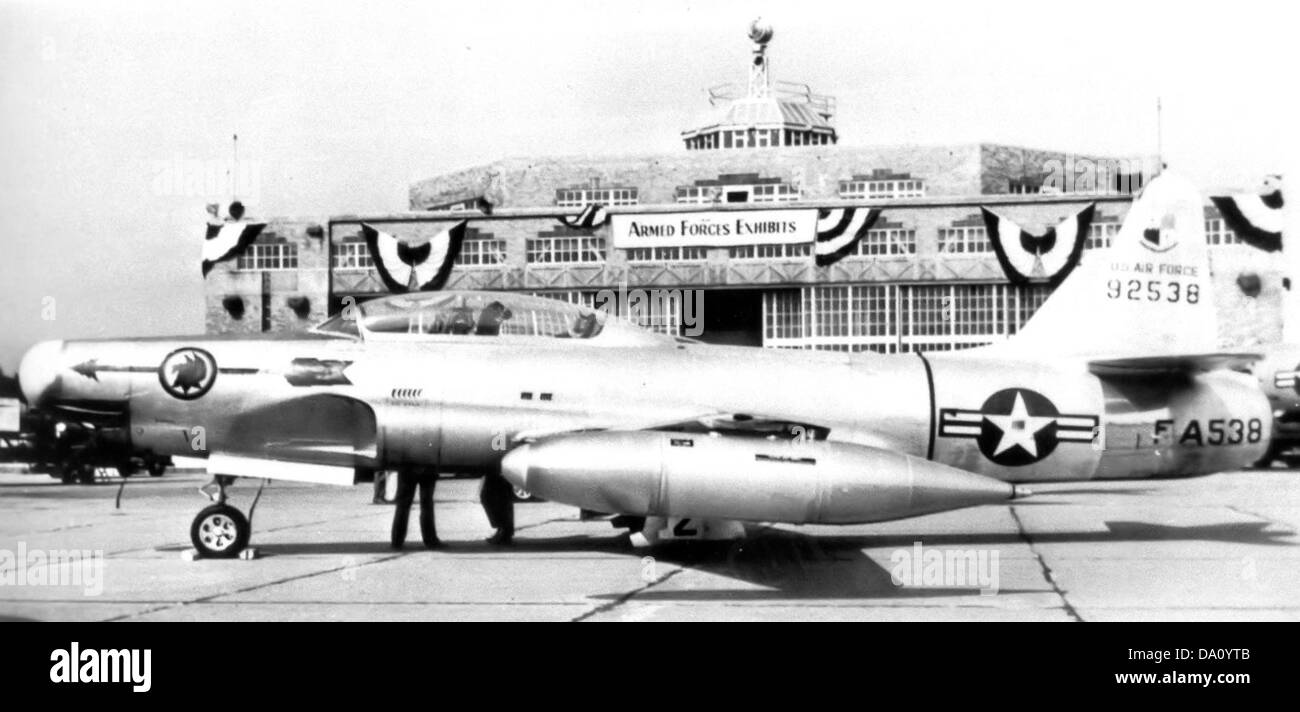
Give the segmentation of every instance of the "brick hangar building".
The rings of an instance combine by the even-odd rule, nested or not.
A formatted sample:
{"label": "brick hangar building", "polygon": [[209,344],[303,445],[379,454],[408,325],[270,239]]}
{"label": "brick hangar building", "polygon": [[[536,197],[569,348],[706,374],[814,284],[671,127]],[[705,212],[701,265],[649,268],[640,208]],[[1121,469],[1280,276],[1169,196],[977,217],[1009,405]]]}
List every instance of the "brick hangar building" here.
{"label": "brick hangar building", "polygon": [[[461,220],[468,220],[465,243],[445,288],[519,291],[590,304],[601,289],[702,289],[703,340],[770,347],[892,352],[962,348],[1005,339],[1023,325],[1051,292],[1045,279],[1014,285],[997,260],[980,211],[984,206],[1036,233],[1095,203],[1083,254],[1109,244],[1155,161],[1118,159],[990,144],[855,147],[843,144],[834,123],[835,101],[802,85],[771,80],[766,55],[771,29],[754,26],[748,84],[710,89],[711,112],[682,135],[683,150],[671,154],[509,158],[419,181],[411,186],[409,210],[385,215],[273,219],[240,258],[217,265],[205,283],[209,333],[304,330],[338,309],[347,297],[363,300],[387,293],[360,230],[363,222],[411,243],[426,240]],[[846,256],[827,267],[814,264],[813,243],[755,239],[704,246],[670,238],[623,247],[613,220],[576,228],[559,219],[598,204],[614,215],[672,215],[694,219],[724,218],[735,211],[780,215],[789,210],[888,205]],[[1206,223],[1225,347],[1274,342],[1280,339],[1281,276],[1265,254],[1240,243],[1207,203]],[[655,312],[641,319],[656,329],[680,333],[683,314]],[[1098,168],[1063,184],[1052,177],[1086,164]]]}

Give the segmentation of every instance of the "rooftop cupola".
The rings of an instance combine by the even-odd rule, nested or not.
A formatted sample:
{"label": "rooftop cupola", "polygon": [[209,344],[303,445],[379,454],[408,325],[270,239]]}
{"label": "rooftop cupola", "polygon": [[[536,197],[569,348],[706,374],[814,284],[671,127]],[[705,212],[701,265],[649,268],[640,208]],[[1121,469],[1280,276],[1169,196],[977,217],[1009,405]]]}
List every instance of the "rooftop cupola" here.
{"label": "rooftop cupola", "polygon": [[835,106],[834,96],[814,94],[806,84],[772,80],[767,48],[774,34],[771,26],[757,19],[750,25],[748,35],[753,44],[753,56],[750,64],[748,84],[744,94],[734,82],[709,88],[710,103],[714,108],[697,127],[681,132],[687,150],[738,149],[835,144],[838,137],[832,122]]}

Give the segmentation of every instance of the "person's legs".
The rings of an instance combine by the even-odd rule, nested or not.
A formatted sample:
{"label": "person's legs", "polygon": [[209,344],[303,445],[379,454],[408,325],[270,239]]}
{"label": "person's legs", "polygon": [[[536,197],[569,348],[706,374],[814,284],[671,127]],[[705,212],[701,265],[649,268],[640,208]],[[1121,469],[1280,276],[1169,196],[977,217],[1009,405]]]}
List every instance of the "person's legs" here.
{"label": "person's legs", "polygon": [[404,544],[406,537],[410,510],[413,503],[417,481],[413,472],[404,469],[397,472],[398,486],[391,532],[391,547],[399,550]]}
{"label": "person's legs", "polygon": [[483,476],[480,499],[490,524],[498,531],[488,541],[494,544],[507,544],[512,541],[514,529],[513,494],[510,484],[496,471]]}
{"label": "person's legs", "polygon": [[432,468],[423,468],[420,473],[420,524],[422,539],[426,548],[432,548],[440,545],[435,526],[434,503],[434,493],[438,477],[436,469]]}

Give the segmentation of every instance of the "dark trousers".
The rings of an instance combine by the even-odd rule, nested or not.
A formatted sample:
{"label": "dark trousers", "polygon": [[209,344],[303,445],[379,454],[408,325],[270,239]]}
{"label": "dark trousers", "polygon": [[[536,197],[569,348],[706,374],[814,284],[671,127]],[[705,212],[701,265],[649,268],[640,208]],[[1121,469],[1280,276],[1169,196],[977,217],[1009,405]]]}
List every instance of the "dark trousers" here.
{"label": "dark trousers", "polygon": [[513,535],[514,531],[513,488],[497,471],[484,475],[480,495],[480,500],[491,526],[497,529],[499,533],[508,537]]}
{"label": "dark trousers", "polygon": [[392,545],[397,548],[404,544],[406,537],[410,510],[412,506],[417,486],[420,494],[420,508],[419,521],[423,543],[427,546],[435,546],[438,542],[434,520],[433,497],[437,479],[437,471],[431,468],[414,468],[400,471],[398,475],[398,483],[391,537]]}

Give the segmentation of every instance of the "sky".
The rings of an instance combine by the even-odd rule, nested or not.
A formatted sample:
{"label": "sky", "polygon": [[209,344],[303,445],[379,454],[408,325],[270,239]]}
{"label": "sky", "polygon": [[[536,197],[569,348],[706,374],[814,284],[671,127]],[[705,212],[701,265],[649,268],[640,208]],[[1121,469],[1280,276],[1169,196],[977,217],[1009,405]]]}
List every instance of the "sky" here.
{"label": "sky", "polygon": [[234,188],[253,216],[319,216],[404,210],[412,181],[509,156],[681,152],[678,134],[708,109],[706,88],[747,79],[749,21],[759,14],[776,29],[769,51],[774,78],[802,82],[838,98],[837,127],[844,145],[986,141],[1097,154],[1154,154],[1157,144],[1156,101],[1162,102],[1164,159],[1208,190],[1255,187],[1266,173],[1279,171],[1278,145],[1295,140],[1295,90],[1291,84],[1297,12],[1286,2],[1171,3],[1166,0],[1093,0],[1084,3],[1002,2],[639,1],[479,2],[0,2],[0,277],[0,368],[11,373],[26,346],[45,338],[202,333],[204,305],[199,257],[205,203],[229,200],[235,135],[239,136]]}

